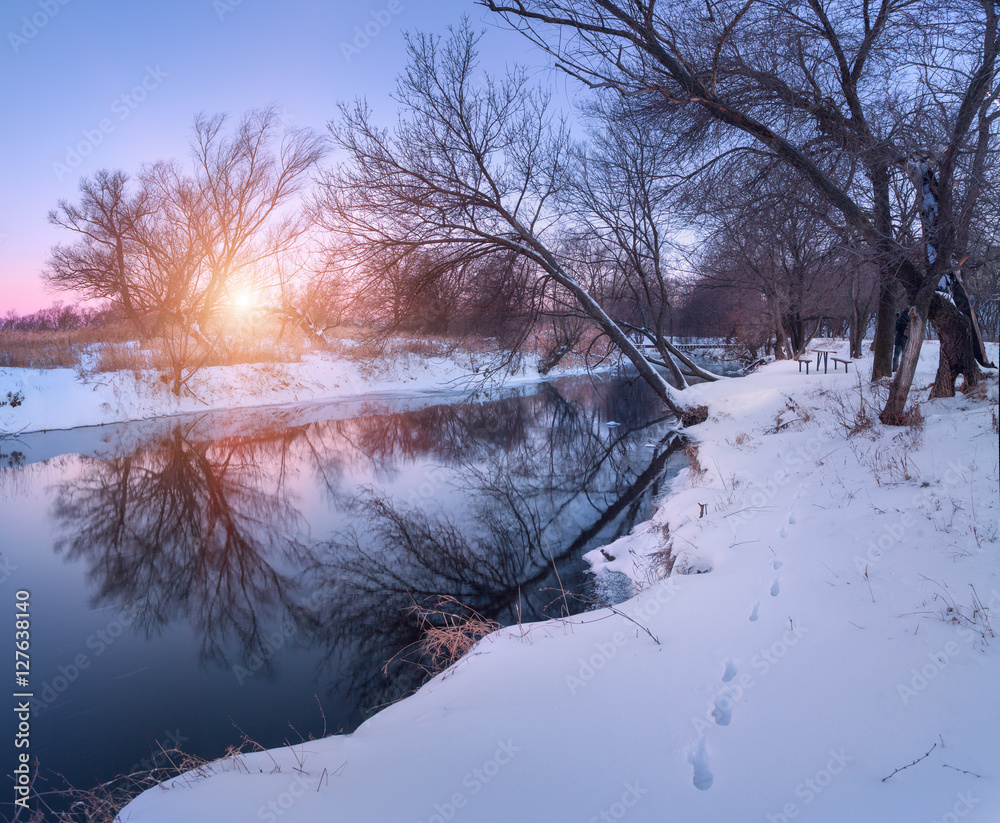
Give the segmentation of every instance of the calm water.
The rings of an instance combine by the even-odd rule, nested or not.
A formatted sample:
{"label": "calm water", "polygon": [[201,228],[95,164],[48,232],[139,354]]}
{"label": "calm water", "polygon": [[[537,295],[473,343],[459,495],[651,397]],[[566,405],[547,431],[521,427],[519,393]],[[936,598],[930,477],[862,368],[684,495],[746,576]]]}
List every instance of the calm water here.
{"label": "calm water", "polygon": [[[80,788],[156,763],[160,743],[211,759],[246,735],[267,747],[355,727],[376,709],[422,683],[421,622],[414,605],[468,615],[457,603],[504,624],[590,608],[595,596],[582,553],[627,531],[651,513],[650,500],[682,462],[661,405],[640,380],[575,378],[541,384],[497,400],[458,403],[428,399],[210,415],[0,439],[1,592],[12,614],[15,590],[31,591],[33,723],[30,751],[47,775],[58,773]],[[15,734],[9,715],[3,730],[5,741]]]}

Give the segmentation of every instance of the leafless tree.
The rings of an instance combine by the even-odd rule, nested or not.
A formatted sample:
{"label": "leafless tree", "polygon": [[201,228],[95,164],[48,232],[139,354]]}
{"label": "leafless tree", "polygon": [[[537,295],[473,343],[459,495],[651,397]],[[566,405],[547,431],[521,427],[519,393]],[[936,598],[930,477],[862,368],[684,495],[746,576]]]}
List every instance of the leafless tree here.
{"label": "leafless tree", "polygon": [[678,291],[669,256],[677,253],[670,238],[677,173],[670,174],[671,164],[662,147],[662,137],[649,129],[630,106],[615,101],[610,105],[592,107],[591,116],[598,124],[586,148],[580,150],[574,189],[585,227],[584,236],[591,241],[588,248],[608,274],[604,280],[602,302],[616,322],[655,349],[654,363],[668,369],[676,385],[687,386],[687,374],[705,380],[716,380],[717,376],[700,368],[671,344],[673,302]]}
{"label": "leafless tree", "polygon": [[776,337],[775,356],[789,358],[801,353],[822,322],[833,314],[838,296],[845,293],[848,280],[846,258],[837,233],[830,230],[822,209],[818,209],[795,179],[774,168],[748,187],[744,175],[721,181],[707,193],[700,207],[706,214],[708,233],[697,262],[706,286],[733,290],[749,299],[757,293],[765,300],[767,317]]}
{"label": "leafless tree", "polygon": [[77,205],[61,202],[49,219],[77,235],[73,244],[54,247],[45,275],[54,286],[78,292],[88,298],[112,298],[141,329],[146,318],[154,317],[170,352],[172,364],[171,387],[178,394],[216,344],[209,338],[212,321],[231,309],[233,299],[242,290],[261,290],[277,284],[279,261],[290,252],[307,227],[293,201],[309,180],[309,173],[324,151],[320,137],[304,130],[278,135],[279,122],[273,108],[246,113],[229,134],[224,116],[195,118],[192,174],[175,162],[162,162],[144,166],[132,187],[124,172],[101,172],[81,184],[81,202]]}
{"label": "leafless tree", "polygon": [[101,170],[91,179],[83,179],[80,184],[80,200],[76,205],[63,200],[48,216],[49,222],[75,233],[79,239],[71,245],[57,245],[52,249],[45,273],[46,280],[56,288],[81,294],[90,299],[107,299],[115,303],[130,321],[140,328],[145,307],[136,304],[133,293],[135,281],[139,275],[138,251],[134,238],[137,223],[149,216],[151,208],[143,192],[129,190],[129,177],[123,172]]}
{"label": "leafless tree", "polygon": [[[646,101],[651,117],[675,131],[677,155],[693,166],[735,163],[748,154],[769,156],[792,168],[839,215],[843,228],[867,244],[883,278],[873,377],[887,376],[893,280],[904,289],[916,323],[881,417],[887,423],[901,420],[929,316],[943,341],[934,395],[952,394],[959,373],[969,388],[980,380],[965,316],[934,291],[944,275],[955,275],[965,253],[966,229],[987,184],[982,172],[994,143],[998,32],[996,0],[958,0],[945,4],[921,0],[813,0],[785,6],[746,0],[672,0],[483,0],[483,4],[556,57],[560,66],[594,89],[609,89]],[[901,244],[890,193],[895,180],[908,176],[914,181],[910,200],[921,200],[927,244]]]}
{"label": "leafless tree", "polygon": [[525,73],[513,68],[504,78],[478,78],[476,37],[465,24],[443,39],[421,34],[409,38],[410,65],[398,81],[396,96],[402,111],[391,131],[378,127],[364,102],[342,107],[340,119],[330,125],[333,142],[349,158],[325,176],[321,207],[324,223],[332,232],[332,241],[361,263],[386,254],[401,256],[408,251],[434,249],[454,269],[482,259],[514,254],[532,266],[537,281],[555,283],[608,337],[671,409],[687,420],[694,419],[678,395],[571,270],[570,260],[560,253],[559,221],[565,218],[558,205],[567,192],[571,145],[564,125],[552,119],[545,94],[529,86]]}

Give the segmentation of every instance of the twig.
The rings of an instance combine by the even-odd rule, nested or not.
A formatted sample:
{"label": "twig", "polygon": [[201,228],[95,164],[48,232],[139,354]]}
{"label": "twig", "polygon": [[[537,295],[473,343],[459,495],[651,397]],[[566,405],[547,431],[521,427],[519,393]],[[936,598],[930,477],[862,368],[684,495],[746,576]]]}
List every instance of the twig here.
{"label": "twig", "polygon": [[873,603],[875,603],[875,599],[873,594],[869,577],[868,572],[868,565],[866,565],[864,576],[868,585],[868,586]]}
{"label": "twig", "polygon": [[937,744],[936,742],[926,753],[909,764],[896,769],[889,775],[883,778],[881,782],[885,782],[886,781],[897,773],[918,763],[929,756],[929,754],[936,748]]}
{"label": "twig", "polygon": [[614,613],[625,618],[646,632],[657,645],[662,645],[657,637],[651,633],[649,629],[628,615],[613,606],[607,607]]}
{"label": "twig", "polygon": [[560,575],[552,554],[550,544],[546,541],[545,541],[548,554],[562,595],[564,611],[567,617],[571,614],[568,605],[568,601],[565,589],[562,583]]}
{"label": "twig", "polygon": [[965,774],[973,776],[981,779],[982,775],[966,770],[955,767],[948,764],[942,764],[943,767],[952,769]]}

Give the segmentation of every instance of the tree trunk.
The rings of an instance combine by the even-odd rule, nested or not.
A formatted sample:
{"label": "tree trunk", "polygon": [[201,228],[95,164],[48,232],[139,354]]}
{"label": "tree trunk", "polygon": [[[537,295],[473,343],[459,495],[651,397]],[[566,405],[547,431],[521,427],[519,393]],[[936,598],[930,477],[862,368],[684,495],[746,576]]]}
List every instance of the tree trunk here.
{"label": "tree trunk", "polygon": [[930,398],[949,397],[955,396],[955,385],[959,375],[965,377],[961,391],[965,392],[977,386],[983,376],[974,355],[971,326],[968,318],[950,301],[935,293],[932,300],[930,310],[930,320],[940,339],[940,353],[937,373]]}
{"label": "tree trunk", "polygon": [[597,322],[615,346],[633,363],[640,375],[664,402],[673,413],[679,417],[685,426],[694,425],[707,419],[708,410],[705,406],[685,407],[679,403],[674,390],[639,350],[629,337],[611,318],[594,298],[571,277],[567,275],[547,252],[543,252],[545,261],[549,264],[549,271],[557,282],[570,292],[587,315]]}
{"label": "tree trunk", "polygon": [[863,356],[862,347],[865,328],[866,324],[862,321],[860,308],[857,304],[857,297],[852,288],[851,322],[850,321],[849,336],[850,354],[851,358],[860,358]]}
{"label": "tree trunk", "polygon": [[873,343],[873,350],[874,354],[871,379],[873,382],[881,378],[890,376],[892,372],[892,359],[895,323],[895,302],[893,294],[892,279],[883,271],[879,281],[879,289],[875,336]]}
{"label": "tree trunk", "polygon": [[923,312],[920,305],[909,307],[909,331],[907,343],[903,351],[901,361],[893,379],[885,406],[880,415],[880,420],[887,425],[904,425],[906,421],[905,404],[911,387],[925,334],[926,318],[930,300],[929,296],[923,296]]}

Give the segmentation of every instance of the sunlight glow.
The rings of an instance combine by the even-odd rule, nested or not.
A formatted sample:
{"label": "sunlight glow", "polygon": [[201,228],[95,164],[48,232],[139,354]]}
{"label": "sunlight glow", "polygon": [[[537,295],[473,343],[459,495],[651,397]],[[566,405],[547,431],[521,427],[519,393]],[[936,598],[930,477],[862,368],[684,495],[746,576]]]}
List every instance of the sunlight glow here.
{"label": "sunlight glow", "polygon": [[259,295],[253,293],[249,291],[243,291],[236,294],[232,300],[233,306],[239,310],[246,311],[257,308]]}

